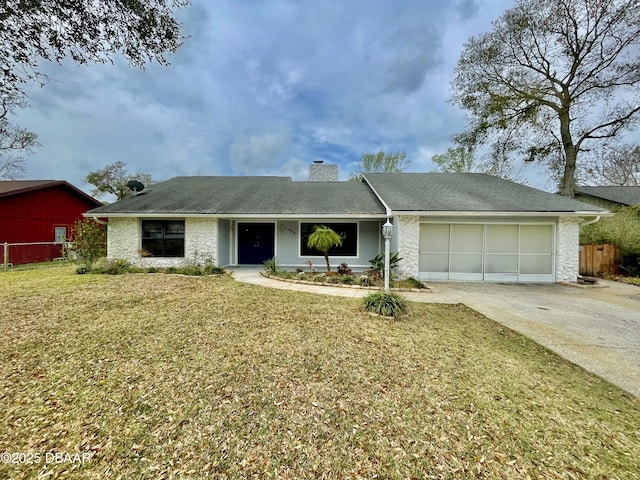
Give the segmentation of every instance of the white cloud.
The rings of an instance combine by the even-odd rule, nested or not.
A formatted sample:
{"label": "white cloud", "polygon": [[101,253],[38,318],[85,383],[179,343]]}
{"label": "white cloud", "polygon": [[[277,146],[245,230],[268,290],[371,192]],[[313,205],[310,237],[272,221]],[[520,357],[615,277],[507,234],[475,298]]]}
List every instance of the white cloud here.
{"label": "white cloud", "polygon": [[463,41],[472,33],[490,28],[490,23],[511,1],[492,2],[475,0],[402,1],[380,0],[331,1],[308,4],[278,0],[251,2],[193,0],[192,6],[180,13],[189,39],[173,58],[171,67],[151,65],[144,71],[134,70],[117,60],[114,65],[77,66],[71,62],[47,65],[47,71],[54,80],[42,88],[31,86],[32,108],[19,115],[22,125],[39,133],[44,147],[30,159],[28,175],[33,178],[64,178],[87,190],[82,178],[89,172],[120,159],[127,163],[129,170],[149,172],[158,179],[176,175],[279,174],[305,180],[309,162],[319,159],[340,164],[341,178],[346,178],[363,152],[403,150],[412,158],[414,172],[429,167],[430,155],[446,150],[450,136],[465,127],[461,113],[447,103],[449,82]]}
{"label": "white cloud", "polygon": [[246,136],[242,135],[237,136],[231,147],[231,165],[232,171],[236,174],[260,175],[267,171],[273,171],[277,165],[289,142],[289,137],[287,133],[269,133],[267,134]]}

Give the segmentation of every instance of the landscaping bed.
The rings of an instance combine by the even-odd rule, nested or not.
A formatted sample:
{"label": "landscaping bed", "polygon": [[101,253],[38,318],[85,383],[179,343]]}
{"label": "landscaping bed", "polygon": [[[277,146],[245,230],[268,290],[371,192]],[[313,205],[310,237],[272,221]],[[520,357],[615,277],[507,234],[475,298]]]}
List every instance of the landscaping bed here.
{"label": "landscaping bed", "polygon": [[[274,274],[263,272],[261,274],[266,277],[288,282],[317,285],[367,289],[382,289],[384,285],[383,279],[367,273],[344,275],[337,274],[331,276],[324,273],[294,272],[281,271]],[[397,291],[430,292],[431,288],[419,281],[414,279],[406,279],[402,280],[390,280],[390,288]]]}

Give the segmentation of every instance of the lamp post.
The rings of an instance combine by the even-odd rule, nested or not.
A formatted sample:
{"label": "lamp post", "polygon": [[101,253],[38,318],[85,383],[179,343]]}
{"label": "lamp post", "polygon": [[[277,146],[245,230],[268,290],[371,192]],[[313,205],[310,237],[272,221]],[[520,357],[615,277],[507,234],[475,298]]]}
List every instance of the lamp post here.
{"label": "lamp post", "polygon": [[382,233],[385,240],[385,252],[384,275],[384,291],[387,292],[389,291],[390,263],[390,240],[392,236],[393,231],[393,227],[388,218],[386,222],[382,227]]}

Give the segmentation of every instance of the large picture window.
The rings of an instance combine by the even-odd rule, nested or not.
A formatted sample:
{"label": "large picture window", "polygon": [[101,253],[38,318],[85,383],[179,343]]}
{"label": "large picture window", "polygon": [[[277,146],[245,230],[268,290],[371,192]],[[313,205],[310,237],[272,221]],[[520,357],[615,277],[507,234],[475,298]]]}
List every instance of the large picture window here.
{"label": "large picture window", "polygon": [[329,253],[332,256],[357,256],[357,239],[358,227],[357,223],[321,223],[301,223],[301,256],[317,256],[322,254],[316,250],[308,248],[307,243],[308,237],[314,230],[316,226],[323,225],[330,228],[336,232],[341,236],[343,242],[342,246],[337,246],[332,248]]}
{"label": "large picture window", "polygon": [[185,229],[185,221],[157,221],[142,221],[142,248],[152,256],[157,257],[184,257]]}

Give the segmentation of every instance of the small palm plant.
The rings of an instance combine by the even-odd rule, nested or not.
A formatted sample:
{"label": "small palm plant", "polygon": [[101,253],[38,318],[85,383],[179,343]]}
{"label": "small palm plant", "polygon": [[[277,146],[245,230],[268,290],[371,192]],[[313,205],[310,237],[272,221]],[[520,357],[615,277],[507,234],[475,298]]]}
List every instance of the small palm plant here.
{"label": "small palm plant", "polygon": [[330,228],[323,225],[315,227],[313,233],[310,234],[307,240],[307,246],[311,249],[315,249],[321,252],[324,256],[327,268],[327,272],[330,272],[329,252],[332,247],[337,246],[341,246],[343,242],[341,236],[336,232]]}

